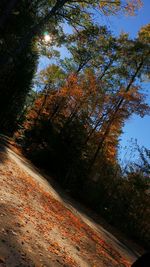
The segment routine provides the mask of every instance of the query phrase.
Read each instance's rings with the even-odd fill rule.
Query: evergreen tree
[[[9,60],[1,69],[0,76],[0,131],[13,131],[16,125],[17,117],[23,106],[26,96],[29,91],[31,87],[33,74],[34,75],[37,58],[36,52],[34,50],[33,44],[31,38],[28,44],[24,51],[17,56],[18,57],[11,56],[12,50],[16,48],[22,37],[31,26],[34,22],[35,17],[31,10],[28,10],[28,6],[30,1],[22,1],[17,2],[5,22],[5,27],[1,28],[0,35],[0,59],[5,55],[10,55]],[[0,6],[0,13],[3,14],[5,10],[6,1],[1,1]]]

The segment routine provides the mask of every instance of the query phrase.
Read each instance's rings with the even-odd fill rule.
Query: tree
[[[16,121],[17,117],[23,106],[26,96],[30,89],[32,84],[32,78],[35,71],[37,56],[33,48],[32,40],[30,40],[23,53],[22,53],[17,57],[11,56],[11,51],[16,48],[22,37],[33,23],[35,16],[32,12],[28,12],[28,1],[20,1],[15,4],[12,12],[10,13],[5,22],[5,26],[0,32],[0,38],[1,42],[0,49],[0,57],[3,57],[3,55],[9,54],[9,64],[4,65],[1,69],[0,76],[0,130],[13,132],[16,125]],[[1,1],[0,8],[0,13],[4,14],[5,1]]]
[[[63,68],[65,68],[67,72],[70,71],[77,73],[77,74],[87,68],[92,68],[100,72],[101,72],[101,78],[103,77],[115,58],[115,39],[107,29],[105,26],[92,25],[91,27],[91,25],[85,29],[80,30],[77,32],[69,36],[69,41],[70,41],[67,45],[67,47],[72,57],[68,59],[69,58],[64,58],[66,59],[62,60],[61,61]]]
[[[48,114],[50,122],[57,124],[61,135],[66,129],[75,119],[79,118],[85,126],[87,130],[87,136],[84,141],[83,148],[84,153],[93,155],[91,159],[90,169],[95,163],[99,164],[98,158],[100,153],[105,152],[106,157],[111,161],[116,161],[117,153],[117,146],[120,134],[125,121],[134,113],[143,116],[149,112],[149,108],[145,101],[144,95],[140,92],[141,88],[141,77],[148,76],[149,72],[148,68],[149,60],[147,56],[149,45],[146,45],[141,39],[131,40],[124,33],[117,39],[110,35],[104,27],[95,29],[100,33],[89,37],[86,31],[82,31],[78,33],[79,39],[72,36],[74,40],[74,47],[71,48],[73,54],[72,61],[77,71],[87,52],[91,55],[89,61],[84,64],[84,68],[70,75],[69,79],[64,83],[63,78],[67,75],[68,71],[63,73],[62,79],[59,75],[59,84],[55,84],[48,81],[53,77],[48,70],[52,70],[52,66],[43,72],[41,77],[48,86],[56,87],[56,92],[54,92],[47,99],[47,105],[45,101],[46,97],[43,98],[42,109]],[[96,52],[92,52],[94,41],[97,47]],[[86,48],[82,58],[82,48],[85,44]],[[66,62],[61,66],[65,66],[66,71]],[[86,148],[91,146],[90,151]],[[42,111],[39,108],[39,114]],[[63,86],[59,89],[59,85]],[[96,65],[94,63],[96,58]]]
[[[148,112],[149,112],[149,107],[141,102],[143,97],[137,92],[141,89],[140,86],[141,86],[140,79],[144,77],[149,77],[149,67],[148,69],[149,61],[149,44],[146,45],[145,40],[140,38],[140,31],[138,38],[134,41],[128,39],[127,35],[122,35],[118,41],[118,46],[119,44],[120,49],[116,63],[116,65],[113,69],[111,73],[111,80],[113,83],[114,89],[112,88],[113,92],[116,92],[115,101],[113,105],[109,114],[109,118],[105,118],[105,130],[103,130],[103,134],[101,138],[98,146],[95,152],[91,165],[93,165],[107,137],[111,131],[112,126],[117,122],[118,115],[121,119],[120,113],[124,108],[124,106],[126,110],[126,104],[131,103],[128,101],[135,99],[134,111],[132,109],[131,113],[129,107],[125,114],[126,114],[124,118],[128,118],[133,111],[136,112],[142,116]],[[149,33],[149,25],[143,28],[147,29],[146,30],[147,36],[148,39]]]

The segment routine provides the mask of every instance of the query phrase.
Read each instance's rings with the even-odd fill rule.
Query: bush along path
[[[135,259],[135,254],[122,244],[113,236],[101,227],[99,227],[86,216],[82,214],[68,203],[63,200],[60,196],[43,177],[37,171],[33,166],[21,156],[17,154],[7,147],[4,151],[0,149],[0,241],[0,267],[52,267],[57,267],[62,266],[67,267],[71,266],[86,267],[116,267],[129,267]]]

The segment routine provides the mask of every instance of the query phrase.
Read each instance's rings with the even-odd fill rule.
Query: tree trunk
[[[109,133],[113,122],[114,122],[116,115],[118,112],[124,100],[124,97],[122,97],[119,101],[109,121],[108,122],[107,126],[102,138],[101,139],[99,143],[95,153],[91,161],[91,163],[89,169],[90,171],[91,169],[95,163],[95,162],[100,151],[103,145],[105,140]],[[127,87],[126,88],[125,92],[128,92],[130,89],[134,81],[143,65],[144,61],[145,60],[141,60],[141,61],[135,72],[131,78],[131,79]]]

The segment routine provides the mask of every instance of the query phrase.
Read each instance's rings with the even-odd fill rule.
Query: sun
[[[49,42],[51,39],[50,35],[49,34],[45,34],[44,37],[45,42]]]
[[[44,33],[44,41],[47,43],[51,41],[51,36],[50,35],[47,31],[45,32]]]

